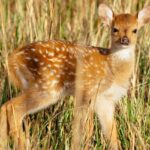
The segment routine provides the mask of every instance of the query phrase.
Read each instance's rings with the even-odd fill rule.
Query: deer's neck
[[[114,46],[112,48],[112,52],[111,57],[118,60],[119,62],[119,60],[125,62],[123,61],[128,62],[129,60],[129,62],[134,59],[135,55],[135,45],[131,45],[133,46],[122,47]]]
[[[128,80],[131,76],[134,70],[135,56],[135,46],[129,46],[131,47],[122,48],[112,47],[112,52],[110,56],[111,58],[112,70],[117,81],[121,83],[122,83]]]

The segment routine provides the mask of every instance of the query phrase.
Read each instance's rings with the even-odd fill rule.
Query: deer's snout
[[[129,44],[129,40],[127,36],[123,36],[120,40],[120,43],[124,45],[128,45]]]

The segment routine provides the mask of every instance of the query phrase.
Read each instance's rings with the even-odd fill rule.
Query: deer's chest
[[[127,85],[122,86],[115,83],[113,83],[110,87],[103,92],[99,94],[99,99],[105,99],[116,103],[118,101],[124,96],[126,95],[128,87]]]

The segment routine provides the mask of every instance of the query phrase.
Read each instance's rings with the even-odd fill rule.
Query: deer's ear
[[[98,8],[98,14],[100,18],[101,20],[102,18],[102,22],[106,25],[111,26],[114,16],[114,14],[111,8],[104,4],[100,4]]]
[[[138,17],[138,21],[139,27],[141,27],[150,22],[150,6],[148,6],[144,8],[140,11],[139,10]]]

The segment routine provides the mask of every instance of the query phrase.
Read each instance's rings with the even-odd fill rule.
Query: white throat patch
[[[123,60],[127,60],[131,58],[132,56],[133,58],[134,52],[134,46],[130,46],[130,47],[123,48],[119,47],[121,48],[117,48],[117,50],[114,55],[119,59]]]

